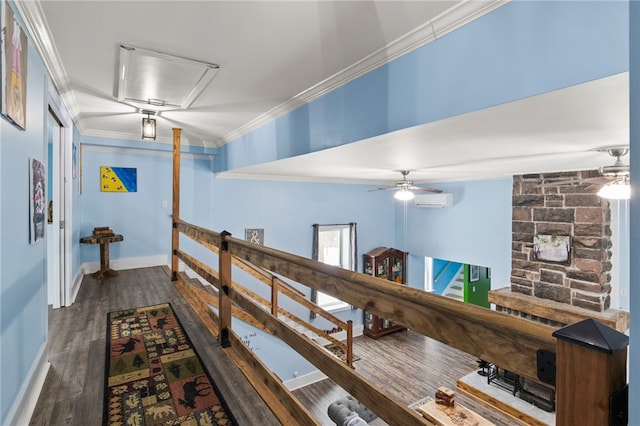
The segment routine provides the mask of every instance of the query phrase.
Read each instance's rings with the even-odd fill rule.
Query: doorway
[[[47,222],[46,239],[47,243],[46,258],[46,273],[48,304],[54,308],[58,308],[66,305],[68,296],[65,281],[66,272],[65,249],[65,173],[65,148],[62,124],[53,110],[49,108],[47,119],[47,179],[48,183],[47,196]]]

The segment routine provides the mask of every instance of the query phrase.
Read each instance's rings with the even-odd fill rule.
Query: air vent
[[[186,109],[191,105],[217,73],[219,65],[180,57],[132,46],[120,44],[120,61],[117,93],[118,101],[133,104],[139,107],[152,107],[157,110],[176,109]]]

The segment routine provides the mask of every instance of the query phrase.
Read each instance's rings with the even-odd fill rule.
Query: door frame
[[[73,122],[58,92],[50,80],[48,86],[49,92],[45,123],[47,130],[49,116],[53,117],[60,125],[60,139],[57,153],[54,145],[54,160],[59,162],[57,182],[51,182],[50,185],[56,185],[58,192],[58,196],[54,195],[54,210],[57,203],[59,221],[64,221],[64,229],[60,230],[58,225],[54,224],[54,230],[59,232],[60,238],[58,249],[52,260],[57,262],[59,274],[59,306],[70,306],[75,299],[74,282],[72,278],[72,261],[73,245],[72,236],[73,224],[72,220],[73,204],[73,180],[72,176],[73,160],[72,155],[73,133]],[[45,136],[48,144],[48,129]],[[49,255],[46,260],[49,261]]]

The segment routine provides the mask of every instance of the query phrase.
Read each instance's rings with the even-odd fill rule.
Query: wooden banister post
[[[221,234],[220,246],[218,255],[219,257],[219,280],[220,284],[219,295],[219,326],[220,332],[218,338],[221,346],[226,347],[230,346],[229,333],[231,329],[231,300],[228,293],[231,291],[232,278],[231,274],[232,266],[232,258],[228,248],[228,241],[225,239],[232,234],[224,230]]]
[[[347,352],[346,350],[347,364],[351,367],[353,367],[353,324],[352,320],[348,320],[347,323]]]
[[[181,142],[180,138],[181,128],[173,128],[173,185],[172,208],[172,240],[171,277],[172,281],[176,281],[178,278],[178,270],[179,260],[176,252],[179,250],[179,232],[176,224],[179,219],[180,191],[180,148]]]
[[[277,318],[278,314],[278,281],[277,277],[273,276],[272,275],[271,282],[271,314]]]
[[[610,397],[626,386],[627,347],[629,340],[627,336],[593,319],[589,318],[556,331],[552,334],[556,339],[556,426],[581,425],[601,425],[620,424],[611,419],[611,408]],[[622,411],[616,409],[615,416],[626,415],[626,406]]]

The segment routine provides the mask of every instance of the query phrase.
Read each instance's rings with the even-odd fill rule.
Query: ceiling
[[[218,147],[390,60],[503,5],[504,1],[289,1],[20,1],[16,4],[56,84],[82,135],[140,140],[141,109],[158,111],[158,143],[170,143],[172,127],[182,127],[183,142],[197,146]],[[628,79],[627,73],[573,87],[302,156],[220,173],[218,177],[249,178],[377,184],[392,183],[400,178],[399,170],[411,170],[410,179],[422,183],[491,178],[533,172],[591,169],[614,162],[602,148],[629,144]],[[159,107],[118,100],[121,44],[218,65],[212,80],[188,107]],[[155,82],[156,89],[178,86],[180,72]],[[147,80],[158,76],[152,71]]]

